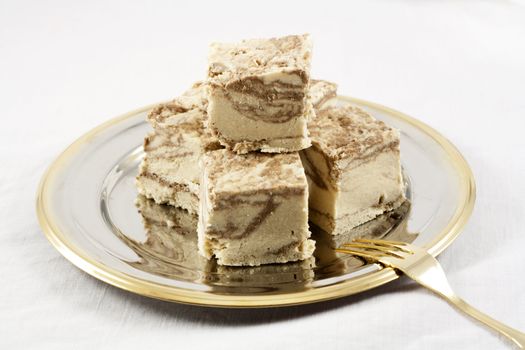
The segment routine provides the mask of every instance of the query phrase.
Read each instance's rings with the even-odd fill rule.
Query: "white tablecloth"
[[[322,1],[311,3],[267,1],[233,5],[224,1],[202,2],[62,1],[1,1],[0,5],[0,165],[0,349],[103,349],[163,346],[186,350],[195,346],[217,349],[253,348],[360,349],[497,349],[505,346],[496,336],[467,319],[430,293],[404,279],[369,292],[326,303],[279,309],[251,310],[212,309],[172,304],[140,297],[106,285],[75,268],[48,243],[37,224],[34,207],[35,191],[41,174],[59,152],[81,134],[111,117],[144,105],[171,98],[205,75],[207,46],[210,41],[310,32],[314,40],[313,76],[338,82],[340,93],[380,102],[416,117],[433,126],[455,143],[472,166],[478,185],[477,205],[466,230],[439,259],[458,293],[474,305],[514,327],[525,330],[525,203],[522,199],[525,194],[525,5],[518,2],[404,1],[354,2],[344,5]]]

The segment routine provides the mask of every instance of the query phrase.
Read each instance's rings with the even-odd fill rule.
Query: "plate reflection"
[[[169,278],[203,284],[217,292],[229,294],[247,294],[283,291],[294,292],[308,289],[310,284],[316,280],[339,276],[354,272],[364,267],[368,263],[360,258],[334,252],[334,248],[357,237],[386,238],[410,243],[416,239],[417,235],[406,230],[410,209],[410,202],[406,201],[396,210],[386,213],[371,221],[352,229],[348,234],[333,236],[327,234],[315,226],[311,226],[312,238],[316,240],[316,249],[313,257],[304,261],[281,264],[273,264],[254,267],[234,267],[218,265],[215,260],[209,260],[199,255],[197,247],[197,216],[184,210],[167,205],[160,205],[151,200],[139,195],[136,200],[136,205],[141,216],[147,239],[141,243],[120,233],[120,239],[136,252],[141,259],[127,263],[145,272]]]

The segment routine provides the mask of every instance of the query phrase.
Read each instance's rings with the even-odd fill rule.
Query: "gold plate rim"
[[[80,137],[61,153],[48,168],[41,179],[37,192],[36,209],[39,222],[44,234],[54,247],[69,261],[88,274],[113,286],[144,296],[169,301],[204,306],[217,307],[248,308],[289,306],[330,300],[354,294],[377,287],[395,279],[399,276],[390,268],[386,268],[331,285],[292,293],[261,295],[227,295],[204,291],[187,290],[150,282],[121,272],[96,261],[82,252],[68,240],[64,232],[60,231],[45,209],[50,197],[49,184],[67,160],[74,156],[80,147],[104,130],[137,114],[151,109],[154,105],[150,105],[132,111],[101,124]],[[463,198],[463,205],[460,205],[447,225],[433,240],[424,246],[431,255],[436,256],[446,249],[461,232],[468,220],[473,210],[476,194],[474,176],[466,160],[451,142],[434,129],[422,122],[403,113],[380,104],[352,97],[338,96],[338,98],[384,111],[423,131],[438,143],[446,152],[462,179],[460,198]]]

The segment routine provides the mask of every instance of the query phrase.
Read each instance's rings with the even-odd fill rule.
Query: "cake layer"
[[[236,44],[212,44],[210,48],[208,73],[209,95],[208,111],[210,127],[219,138],[222,144],[241,154],[255,149],[274,153],[294,151],[310,146],[307,130],[307,120],[312,112],[312,106],[308,97],[311,45],[308,35],[278,38],[246,40]]]
[[[199,216],[199,252],[207,258],[215,256],[221,265],[257,265],[302,260],[311,256],[314,249],[314,242],[309,239],[307,202],[308,196],[306,177],[297,153],[271,155],[259,153],[251,153],[247,155],[237,155],[227,150],[221,150],[208,153],[203,157],[203,173],[201,183],[201,197]]]
[[[310,124],[312,139],[312,147],[301,152],[301,157],[308,179],[310,197],[309,202],[310,220],[324,230],[335,235],[344,233],[356,226],[368,221],[385,212],[394,209],[405,200],[399,153],[399,135],[397,131],[376,120],[364,111],[355,106],[324,108]]]

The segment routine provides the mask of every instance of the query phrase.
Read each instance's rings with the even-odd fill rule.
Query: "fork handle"
[[[472,306],[466,302],[462,299],[456,296],[448,296],[438,293],[439,294],[446,299],[449,303],[469,316],[479,321],[508,338],[512,341],[521,349],[525,349],[525,334],[498,321],[485,314]]]

